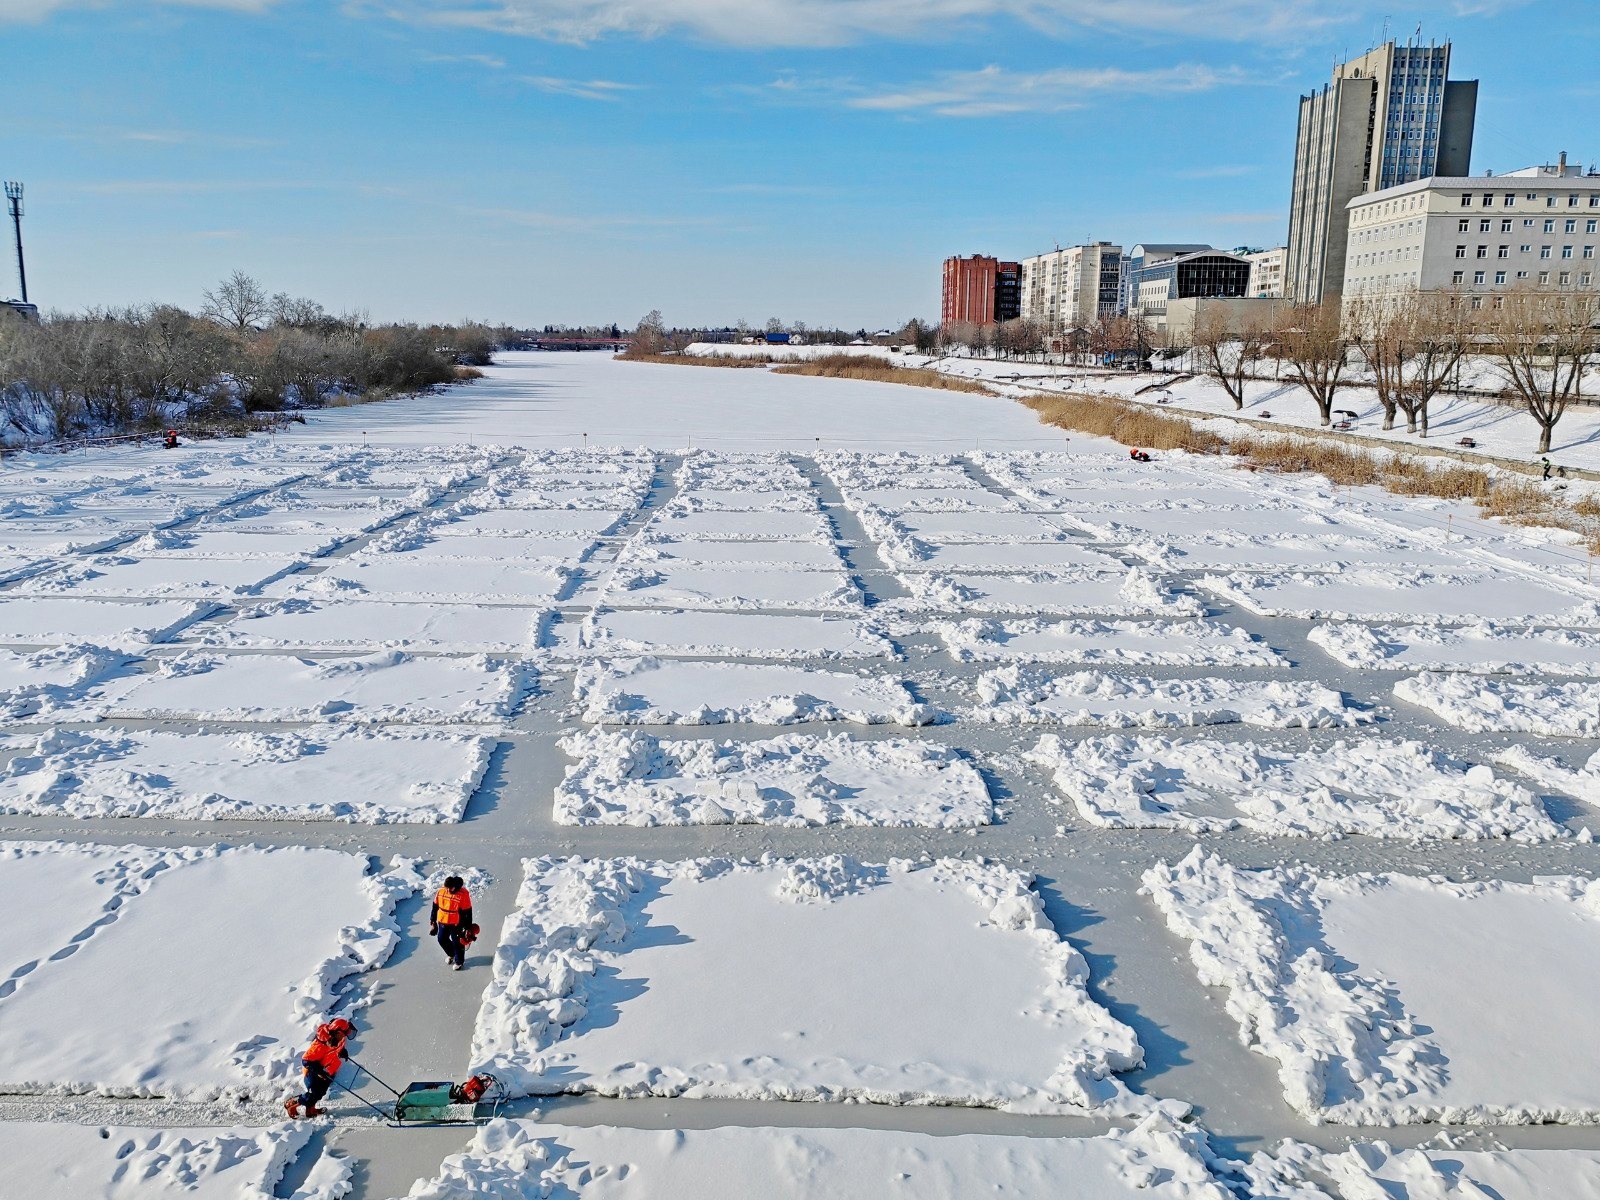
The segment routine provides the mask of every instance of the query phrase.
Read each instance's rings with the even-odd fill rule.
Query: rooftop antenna
[[[23,214],[23,185],[19,182],[7,181],[3,187],[14,229],[17,264],[21,291],[21,299],[24,304],[28,303],[28,296],[21,229],[21,218]]]

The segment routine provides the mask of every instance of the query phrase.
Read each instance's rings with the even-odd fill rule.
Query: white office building
[[[1253,298],[1280,298],[1284,296],[1287,253],[1286,245],[1270,249],[1250,252],[1243,255],[1252,265],[1246,295]]]
[[[1346,308],[1358,298],[1454,288],[1479,298],[1513,287],[1595,288],[1600,282],[1600,173],[1568,165],[1564,153],[1556,164],[1531,167],[1501,175],[1426,179],[1359,196],[1349,203],[1349,236],[1344,275]]]
[[[1117,315],[1122,302],[1125,261],[1121,247],[1106,241],[1063,248],[1021,260],[1021,317],[1039,322],[1049,334],[1092,325],[1099,318]]]

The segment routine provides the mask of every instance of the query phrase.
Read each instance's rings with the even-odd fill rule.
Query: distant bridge
[[[599,338],[557,334],[531,334],[524,339],[528,348],[536,350],[561,351],[610,351],[614,353],[626,350],[632,344],[631,336],[621,336],[614,338]]]

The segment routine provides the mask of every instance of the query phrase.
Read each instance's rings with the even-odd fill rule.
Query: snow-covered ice
[[[260,593],[264,586],[295,569],[302,560],[280,556],[240,558],[141,558],[120,554],[77,562],[60,571],[32,576],[13,587],[12,594],[23,596],[100,596],[142,598],[223,599]]]
[[[1281,655],[1242,629],[1203,621],[1154,622],[1046,621],[1029,620],[1009,621],[975,619],[955,622],[934,622],[931,627],[958,662],[1008,662],[1211,667],[1288,665]]]
[[[861,741],[842,735],[791,735],[760,741],[663,740],[642,732],[594,730],[566,738],[561,747],[577,760],[555,792],[556,820],[565,825],[674,825],[748,823],[796,826],[825,825],[900,826],[959,828],[990,823],[993,808],[982,776],[968,760],[941,745],[910,739]]]
[[[282,598],[339,600],[348,598],[381,601],[464,603],[484,602],[527,605],[550,604],[567,591],[572,582],[572,572],[562,566],[521,560],[467,559],[436,559],[395,554],[369,558],[353,556],[340,560],[320,573],[291,576],[266,589],[267,594]]]
[[[201,640],[207,645],[298,650],[395,648],[408,650],[468,653],[510,653],[534,649],[545,614],[539,610],[513,605],[390,603],[347,600],[324,602],[293,600],[247,609],[228,624],[206,630]],[[0,603],[0,621],[6,608]]]
[[[916,727],[938,721],[942,714],[930,706],[916,701],[903,683],[891,678],[786,665],[661,660],[649,657],[579,665],[573,691],[583,721],[625,725],[751,723],[777,725],[811,721],[848,721],[865,724],[892,723]]]
[[[1464,624],[1483,619],[1514,624],[1539,624],[1600,627],[1600,593],[1552,584],[1511,572],[1449,574],[1424,571],[1385,571],[1354,569],[1334,574],[1285,573],[1274,575],[1237,573],[1201,577],[1199,585],[1260,615],[1347,621],[1405,621],[1436,624]]]
[[[458,537],[583,536],[596,537],[612,533],[628,519],[632,509],[502,509],[480,510],[465,507],[440,513],[429,524],[428,534],[439,538]]]
[[[1378,670],[1405,669],[1466,671],[1493,674],[1600,675],[1600,633],[1577,630],[1510,628],[1486,622],[1451,628],[1417,625],[1381,625],[1343,624],[1318,626],[1309,633],[1308,640],[1338,661],[1353,667]]]
[[[1275,836],[1331,837],[1352,834],[1389,838],[1507,838],[1530,842],[1566,837],[1533,794],[1482,765],[1468,766],[1414,741],[1364,740],[1277,747],[1255,743],[1117,736],[1071,741],[1049,733],[1027,756],[1052,771],[1055,784],[1091,825],[1113,828],[1171,828],[1202,832],[1240,827]]]
[[[953,574],[913,572],[899,576],[909,595],[886,602],[889,608],[906,611],[1008,613],[1028,615],[1198,616],[1204,608],[1196,598],[1175,591],[1147,570],[1137,568],[1126,571],[1006,574]]]
[[[39,720],[53,718],[78,702],[86,686],[111,674],[129,661],[128,654],[94,646],[82,645],[60,647],[32,652],[0,649],[0,718],[8,720]]]
[[[648,527],[649,533],[680,540],[736,541],[769,540],[826,541],[832,537],[824,518],[817,512],[732,512],[697,509],[671,502],[656,513]]]
[[[1276,1060],[1287,1102],[1309,1119],[1347,1124],[1600,1122],[1600,1047],[1591,1035],[1600,1015],[1600,884],[1578,877],[1546,877],[1531,883],[1496,881],[1462,883],[1398,874],[1324,875],[1301,866],[1242,871],[1198,847],[1181,864],[1161,864],[1144,874],[1144,884],[1174,932],[1186,939],[1202,984],[1229,989],[1226,1002],[1244,1044]]]
[[[8,739],[14,755],[0,773],[0,811],[80,817],[155,816],[186,819],[333,820],[373,823],[434,823],[458,821],[484,773],[497,739],[484,734],[410,727],[369,730],[353,727],[309,727],[287,731],[237,733],[102,729],[87,732],[59,729],[34,737]]]
[[[1600,681],[1537,683],[1485,678],[1469,675],[1426,673],[1397,682],[1393,692],[1398,699],[1426,708],[1451,725],[1469,732],[1524,733],[1554,737],[1600,737]]]
[[[614,656],[624,655],[752,657],[770,659],[816,658],[821,659],[884,657],[894,654],[893,644],[863,622],[845,617],[790,613],[715,612],[702,610],[599,609],[583,620],[577,646],[583,651]]]
[[[57,843],[0,843],[0,880],[7,895],[52,896],[81,909],[85,892],[99,905],[99,919],[64,932],[60,925],[41,933],[32,922],[10,922],[0,937],[0,955],[22,963],[0,989],[0,1080],[10,1092],[75,1092],[205,1098],[234,1093],[270,1099],[285,1089],[315,1023],[359,1003],[346,981],[383,963],[398,939],[391,917],[394,906],[421,882],[409,867],[374,876],[365,857],[320,849],[120,848],[110,857],[141,859],[142,870],[109,888],[100,880],[108,855],[104,848]],[[281,919],[286,905],[299,909],[294,922]],[[49,889],[40,890],[42,872],[51,875]]]
[[[632,540],[619,555],[618,562],[630,570],[646,572],[657,566],[668,569],[684,564],[722,567],[753,568],[782,567],[790,570],[839,571],[843,565],[838,552],[831,544],[793,540],[759,539],[744,541],[645,537]]]
[[[908,538],[881,542],[879,548],[886,562],[898,572],[938,572],[964,574],[1004,574],[1010,572],[1039,576],[1058,574],[1069,576],[1119,571],[1123,566],[1116,558],[1077,542],[1000,543],[994,542],[947,543]]]
[[[313,721],[369,723],[497,723],[511,718],[534,681],[532,669],[522,662],[478,656],[472,659],[412,656],[397,650],[361,656],[313,659],[271,654],[219,654],[193,651],[149,661],[150,672],[126,675],[105,683],[81,706],[106,719],[194,719],[237,722]]]
[[[1117,728],[1161,728],[1240,723],[1267,728],[1318,728],[1355,726],[1373,721],[1373,715],[1348,705],[1341,693],[1313,681],[1234,680],[1218,678],[1160,680],[1090,671],[1061,676],[1034,667],[1010,666],[984,672],[974,683],[980,703],[967,714],[968,719],[996,722],[1060,724]]]
[[[166,600],[123,602],[111,600],[52,597],[6,596],[0,599],[0,641],[25,644],[62,645],[86,642],[123,649],[137,648],[149,643],[166,641],[218,608],[215,604]]]
[[[603,1094],[974,1105],[1035,1112],[1127,1111],[1148,1108],[1113,1077],[1142,1060],[1134,1034],[1088,996],[1085,960],[1050,927],[1028,876],[1002,866],[950,859],[871,866],[836,857],[805,860],[647,862],[635,859],[529,859],[516,911],[507,918],[474,1036],[473,1068],[493,1070],[518,1093],[599,1092]]]
[[[859,611],[863,603],[860,589],[841,571],[808,570],[777,567],[702,566],[669,564],[660,566],[620,566],[609,581],[604,602],[615,607],[693,608],[737,611],[766,609],[841,612]]]
[[[1600,752],[1596,752],[1580,769],[1571,769],[1544,755],[1535,754],[1524,746],[1514,745],[1494,752],[1493,756],[1496,761],[1517,771],[1535,783],[1538,787],[1578,799],[1600,809]]]
[[[316,1128],[311,1124],[285,1122],[265,1128],[148,1128],[0,1121],[0,1160],[4,1160],[7,1193],[23,1200],[273,1200],[288,1165],[305,1150]],[[348,1189],[350,1164],[324,1155],[313,1169],[321,1179],[296,1190],[289,1200],[338,1200]]]
[[[1354,1143],[1339,1152],[1291,1141],[1269,1153],[1257,1152],[1242,1168],[1252,1196],[1262,1200],[1553,1200],[1600,1196],[1600,1151],[1568,1149],[1458,1149],[1448,1144],[1409,1148],[1395,1147],[1381,1141]]]
[[[877,1200],[898,1195],[926,1200],[967,1200],[983,1194],[1014,1200],[1060,1200],[1066,1180],[1073,1200],[1228,1200],[1232,1195],[1213,1178],[1206,1164],[1207,1151],[1198,1134],[1153,1117],[1137,1127],[1093,1137],[1030,1138],[975,1134],[949,1136],[862,1129],[719,1128],[700,1130],[646,1130],[604,1127],[565,1127],[542,1122],[497,1120],[480,1131],[465,1152],[446,1158],[437,1178],[417,1184],[407,1200],[455,1200],[464,1195],[488,1195],[504,1200],[539,1200],[553,1196],[618,1200],[722,1200],[830,1198],[837,1200]],[[1531,1200],[1531,1195],[1508,1194],[1504,1200]]]

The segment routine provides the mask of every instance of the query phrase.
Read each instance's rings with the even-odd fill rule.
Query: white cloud
[[[1184,64],[1138,71],[1115,67],[1065,68],[1019,74],[994,65],[972,71],[946,73],[927,83],[909,88],[856,96],[847,100],[848,106],[860,109],[902,113],[924,112],[945,117],[983,117],[1028,112],[1060,112],[1081,108],[1106,95],[1130,96],[1204,91],[1259,81],[1260,77],[1236,68],[1219,70],[1199,65]]]
[[[59,10],[71,8],[102,8],[114,6],[115,0],[0,0],[0,22],[33,22],[41,20]],[[223,9],[246,13],[261,12],[273,6],[278,0],[134,0],[128,7],[146,7],[155,6]]]
[[[591,100],[616,102],[626,92],[639,90],[640,85],[600,79],[588,80],[572,79],[548,76],[522,76],[521,81],[543,92]]]

